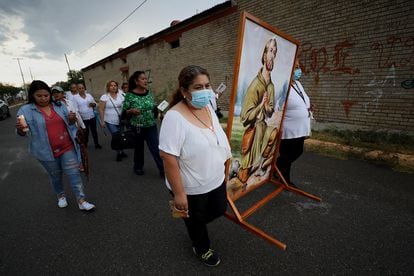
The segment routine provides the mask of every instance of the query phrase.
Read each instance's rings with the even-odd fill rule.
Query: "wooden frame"
[[[282,249],[286,248],[285,244],[267,234],[258,228],[246,222],[245,219],[283,191],[287,190],[320,201],[320,198],[289,186],[277,168],[275,163],[281,138],[281,131],[295,60],[297,54],[299,42],[268,24],[244,11],[241,15],[237,54],[234,71],[233,90],[231,96],[227,133],[232,147],[233,159],[226,165],[227,187],[227,198],[233,214],[226,213],[226,217],[253,233],[261,237]],[[276,189],[242,213],[236,207],[235,201],[268,182],[275,184]],[[279,180],[273,178],[274,173]]]

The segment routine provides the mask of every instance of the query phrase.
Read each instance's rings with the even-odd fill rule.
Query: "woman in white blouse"
[[[191,65],[183,68],[178,78],[179,87],[173,96],[172,107],[166,114],[161,126],[159,142],[160,155],[163,160],[166,178],[166,185],[173,197],[173,208],[188,214],[184,221],[193,244],[193,250],[196,256],[205,264],[209,266],[215,266],[220,263],[220,259],[215,251],[211,249],[207,229],[207,224],[218,217],[223,215],[227,207],[225,180],[225,163],[231,156],[230,147],[226,136],[213,109],[209,104],[209,100],[213,97],[208,72],[204,69],[198,66]]]
[[[122,105],[124,101],[124,97],[123,92],[118,91],[118,83],[112,80],[107,82],[106,87],[106,93],[101,96],[99,104],[99,112],[101,123],[102,128],[107,128],[111,134],[111,135],[119,131],[120,121],[119,119],[122,111]],[[116,161],[120,161],[127,156],[122,150],[118,150],[116,157]]]
[[[285,111],[285,115],[283,123],[283,131],[279,151],[279,156],[277,160],[277,166],[284,178],[290,186],[296,187],[296,185],[292,183],[290,176],[291,167],[292,163],[302,155],[304,146],[304,140],[310,136],[311,129],[310,126],[310,121],[312,117],[312,110],[310,100],[299,80],[302,74],[298,59],[296,60],[294,74],[287,103],[287,107]]]

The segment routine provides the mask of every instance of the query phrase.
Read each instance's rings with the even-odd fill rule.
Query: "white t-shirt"
[[[77,107],[72,101],[68,99],[64,99],[64,100],[60,101],[67,107],[68,111],[76,113],[77,122],[78,126],[84,129],[86,128],[82,119],[79,112],[78,111]]]
[[[90,94],[86,93],[86,97],[84,98],[83,98],[78,94],[74,96],[73,96],[72,100],[76,105],[81,116],[83,120],[87,120],[91,119],[95,117],[94,110],[94,108],[90,107],[89,104],[92,103],[96,103],[94,99]]]
[[[303,87],[299,81],[295,81],[293,85],[290,87],[290,91],[288,99],[287,106],[283,123],[283,130],[282,139],[290,139],[308,136],[310,135],[310,120],[308,108],[310,108],[310,100]],[[300,95],[297,91],[302,92],[303,98]]]
[[[187,195],[204,194],[218,187],[223,183],[225,176],[225,161],[231,157],[231,152],[227,137],[219,123],[218,119],[211,107],[209,107],[213,122],[215,132],[207,128],[201,128],[194,125],[188,121],[177,111],[171,110],[166,113],[161,126],[159,141],[159,149],[171,155],[177,156],[181,176],[185,191]],[[171,186],[166,178],[166,185],[171,191]]]
[[[119,115],[121,115],[122,111],[122,105],[124,101],[124,98],[123,93],[118,92],[116,95],[116,99],[112,98],[109,93],[103,94],[100,99],[101,102],[105,102],[104,117],[104,121],[111,124],[118,125],[119,125]]]
[[[77,95],[78,94],[73,95],[71,91],[66,91],[65,94],[65,98],[69,100],[73,101],[73,97]]]

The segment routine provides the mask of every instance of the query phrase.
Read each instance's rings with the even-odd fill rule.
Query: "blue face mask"
[[[299,80],[301,78],[302,72],[300,68],[298,68],[294,70],[294,74],[293,79],[295,80]]]
[[[213,93],[211,89],[202,89],[204,90],[199,90],[191,93],[192,98],[191,103],[192,106],[199,109],[204,107],[208,105],[213,95]]]

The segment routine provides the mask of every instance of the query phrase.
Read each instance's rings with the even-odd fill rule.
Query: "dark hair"
[[[270,45],[273,40],[276,50],[277,53],[277,48],[278,48],[276,39],[274,38],[270,38],[267,42],[266,44],[263,52],[261,62],[262,60],[262,65],[264,65],[264,57],[267,52]]]
[[[172,96],[171,105],[172,106],[176,105],[178,103],[184,99],[184,98],[181,92],[181,88],[185,89],[187,90],[194,80],[198,75],[206,75],[210,80],[210,76],[207,70],[199,66],[195,65],[191,65],[184,67],[181,71],[178,77],[178,82],[179,84],[177,89]]]
[[[145,74],[145,72],[143,71],[136,71],[129,77],[128,84],[128,90],[131,91],[137,87],[136,82],[136,81],[141,74]]]
[[[50,102],[52,102],[52,93],[50,87],[44,82],[40,80],[34,80],[30,85],[28,92],[28,103],[35,103],[34,93],[39,90],[46,90],[49,92],[50,98]]]
[[[128,82],[123,82],[121,86],[122,87],[125,85],[129,85]]]

